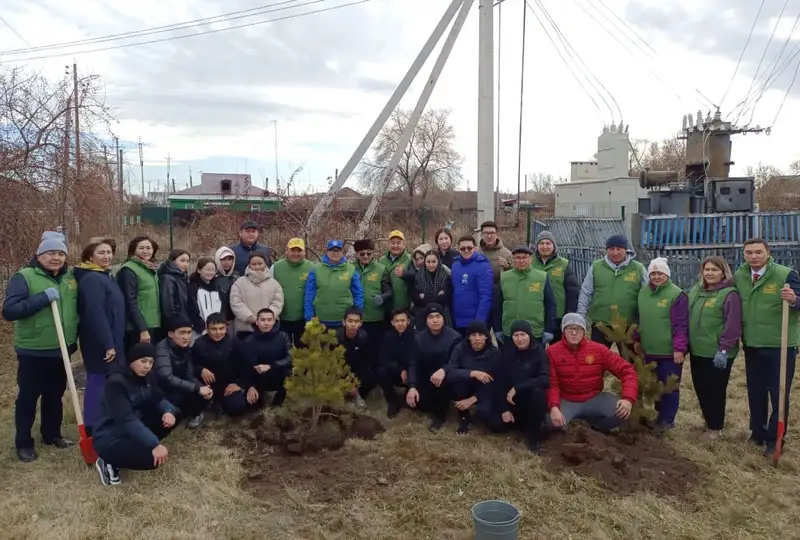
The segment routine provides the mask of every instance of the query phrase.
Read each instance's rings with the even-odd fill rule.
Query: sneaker
[[[708,429],[700,436],[701,440],[710,441],[714,441],[722,439],[724,436],[723,430],[712,430]]]
[[[445,422],[444,420],[440,419],[434,419],[430,425],[429,427],[429,431],[433,433],[437,432],[444,426]]]
[[[387,407],[387,417],[391,419],[397,417],[400,412],[400,405],[396,402],[390,402]]]
[[[102,458],[98,458],[95,464],[96,468],[100,476],[101,483],[106,486],[112,486],[119,485],[121,482],[118,469],[107,463]]]
[[[529,451],[537,455],[541,455],[541,448],[540,439],[533,437],[527,437],[526,440],[526,445]]]
[[[470,430],[471,421],[468,419],[461,419],[457,430],[457,434],[460,435],[464,435],[469,434]]]
[[[196,429],[200,427],[203,423],[204,419],[204,415],[201,413],[189,419],[187,425],[187,429]]]
[[[354,400],[354,403],[357,408],[366,408],[366,403],[363,398],[359,395],[357,395]]]

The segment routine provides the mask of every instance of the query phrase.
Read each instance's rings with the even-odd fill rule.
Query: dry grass
[[[682,454],[711,469],[712,473],[695,491],[693,504],[647,494],[624,497],[610,496],[598,483],[571,473],[551,470],[545,460],[525,453],[519,443],[507,438],[476,435],[458,439],[449,425],[446,433],[429,434],[422,418],[404,412],[375,442],[351,441],[343,452],[355,463],[361,458],[372,463],[343,484],[340,498],[319,499],[312,486],[323,479],[307,478],[305,485],[281,485],[277,478],[274,488],[257,497],[240,487],[245,473],[235,452],[222,442],[228,427],[213,424],[195,433],[180,429],[167,440],[173,457],[166,467],[153,473],[123,473],[123,485],[116,488],[101,487],[95,471],[83,466],[77,450],[63,451],[41,448],[41,459],[33,465],[18,464],[13,454],[14,358],[6,345],[0,355],[0,433],[7,449],[0,459],[0,536],[10,539],[189,539],[268,538],[272,540],[332,539],[471,539],[470,506],[484,498],[502,498],[517,504],[523,513],[522,539],[608,538],[707,538],[800,538],[799,466],[797,446],[790,446],[777,471],[756,449],[745,444],[747,411],[742,361],[738,361],[729,393],[730,440],[706,445],[697,442],[701,423],[687,370],[679,426],[666,440]],[[379,483],[375,476],[381,467],[386,473]],[[333,465],[344,460],[321,456]],[[372,405],[383,412],[377,397]]]

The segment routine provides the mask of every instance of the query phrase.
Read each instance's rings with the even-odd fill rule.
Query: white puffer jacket
[[[237,279],[231,287],[230,298],[230,305],[235,318],[234,328],[235,332],[246,331],[253,331],[252,325],[246,321],[249,317],[255,317],[259,310],[266,308],[271,309],[275,314],[276,318],[280,317],[284,303],[284,295],[280,283],[274,278],[269,270],[261,272],[254,272],[248,267],[245,272],[245,276]]]

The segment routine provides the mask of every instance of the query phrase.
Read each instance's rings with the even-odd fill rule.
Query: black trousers
[[[521,431],[528,437],[535,440],[540,439],[547,412],[547,404],[546,391],[542,389],[532,389],[516,393],[514,405],[509,405],[509,409],[514,417],[514,423],[503,423],[501,407],[495,407],[486,422],[487,428],[491,431],[499,433],[517,430]],[[501,398],[505,401],[505,395]]]
[[[306,322],[304,320],[294,321],[288,321],[280,320],[280,329],[289,335],[295,348],[301,348],[305,346],[300,342],[305,329]]]
[[[98,449],[98,455],[107,463],[119,469],[140,470],[150,470],[155,469],[154,460],[152,453],[152,449],[141,443],[138,439],[131,437],[124,437],[107,448]],[[161,441],[169,434],[172,428],[163,428],[160,414],[155,413],[142,418],[143,423]]]
[[[41,434],[43,442],[51,442],[61,436],[61,426],[63,418],[62,398],[66,389],[67,379],[61,356],[51,357],[43,357],[18,354],[18,366],[17,375],[18,393],[15,409],[15,444],[17,448],[34,448],[34,440],[31,434],[36,415],[37,404],[41,398]]]
[[[401,376],[402,368],[398,366],[388,366],[382,365],[377,370],[377,384],[381,389],[387,404],[400,404],[402,401],[394,389],[397,387],[405,387]]]
[[[286,392],[284,383],[291,374],[291,368],[285,368],[281,369],[273,368],[265,373],[256,374],[254,387],[259,391],[259,399],[258,406],[262,405],[264,401],[264,396],[265,392],[276,392],[272,402],[273,405],[278,406],[282,404],[286,396]]]
[[[485,384],[474,379],[470,379],[465,381],[450,381],[448,384],[452,401],[457,401],[469,398],[474,396],[478,398],[476,409],[475,419],[482,422],[487,421],[490,417],[492,409],[492,404],[495,397],[494,392],[496,387],[493,383]],[[460,418],[465,419],[472,419],[472,414],[468,411],[459,411]]]
[[[709,430],[720,430],[724,428],[725,420],[727,393],[727,389],[734,360],[729,359],[725,369],[719,369],[713,365],[713,358],[690,355],[690,365],[693,384],[704,420]]]
[[[225,415],[233,417],[241,416],[251,410],[258,408],[262,400],[253,404],[248,403],[246,393],[248,389],[243,389],[232,393],[227,396],[222,395],[222,398],[218,401],[221,405],[222,410]]]
[[[140,334],[138,331],[130,330],[125,332],[123,342],[126,352],[135,344],[139,343],[140,338]],[[155,346],[158,342],[162,340],[165,334],[163,333],[161,328],[149,328],[148,332],[150,335],[152,345]]]
[[[744,347],[746,379],[750,417],[750,428],[754,440],[774,443],[777,438],[777,429],[779,398],[780,364],[780,348],[762,348]],[[788,423],[790,399],[790,392],[795,371],[797,348],[789,347],[787,357],[785,408],[786,429],[788,433]],[[770,405],[773,412],[769,413]]]
[[[561,328],[562,320],[562,318],[558,318],[556,321],[556,327],[554,330],[553,335],[553,339],[551,343],[554,344],[558,342],[562,339],[563,335]]]
[[[601,344],[609,348],[614,342],[607,339],[604,333],[597,327],[593,325],[591,331],[591,341]]]
[[[165,395],[166,399],[178,409],[178,414],[176,414],[176,425],[183,420],[196,416],[204,412],[208,405],[209,401],[205,399],[196,393],[171,392]]]

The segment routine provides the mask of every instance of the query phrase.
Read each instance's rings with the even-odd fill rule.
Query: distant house
[[[258,212],[259,211],[274,211],[280,207],[280,198],[272,195],[265,189],[253,185],[250,174],[201,173],[201,184],[170,194],[167,199],[170,207],[174,210],[206,210],[218,207],[223,207],[233,210]]]

